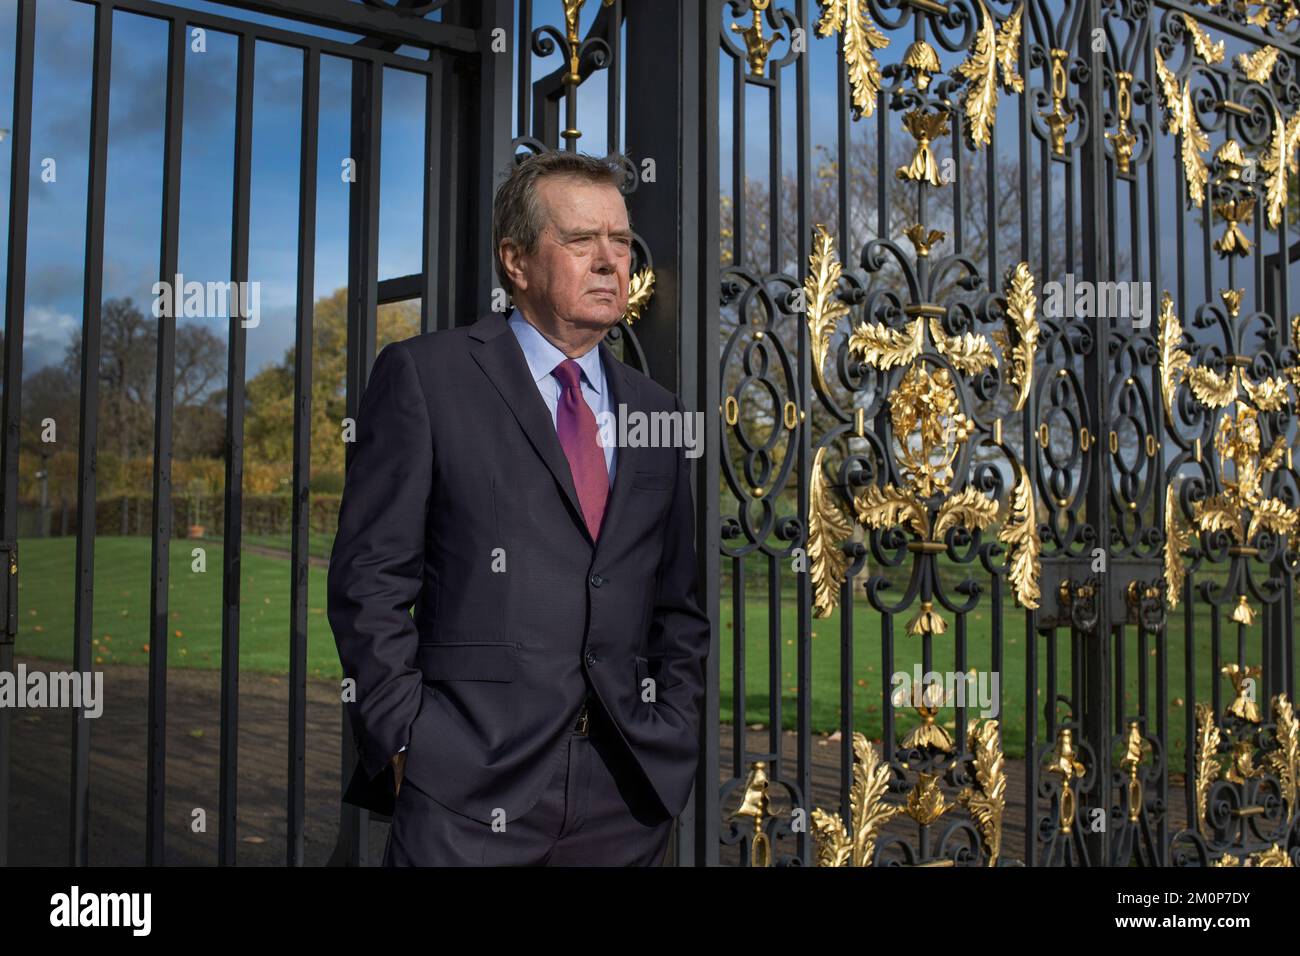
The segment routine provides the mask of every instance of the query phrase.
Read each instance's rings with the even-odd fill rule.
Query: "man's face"
[[[545,224],[535,255],[520,255],[517,261],[522,274],[516,281],[516,297],[575,326],[604,329],[616,324],[627,309],[632,240],[624,200],[618,189],[565,176],[551,176],[540,179],[537,184],[539,198],[546,211]]]

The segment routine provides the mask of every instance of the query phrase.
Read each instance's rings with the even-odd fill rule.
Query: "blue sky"
[[[24,364],[29,372],[61,358],[66,343],[80,324],[94,7],[74,0],[39,0]],[[166,28],[160,20],[119,12],[115,16],[107,198],[104,297],[130,296],[147,309],[157,270],[161,206]],[[281,357],[293,339],[302,55],[292,48],[261,42],[256,53],[250,277],[261,283],[261,322],[248,336],[248,375]],[[208,32],[206,53],[187,52],[182,183],[180,269],[187,279],[228,279],[237,42],[230,35]],[[381,182],[379,266],[383,278],[415,272],[420,258],[424,84],[419,74],[386,69]],[[340,178],[340,163],[347,154],[351,75],[347,60],[326,55],[322,68],[315,283],[318,297],[346,283],[347,185]],[[813,143],[836,142],[836,40],[811,37]],[[766,182],[768,161],[767,90],[749,85],[744,100],[748,114],[746,167],[751,178]],[[606,83],[586,83],[579,96],[580,149],[600,155],[609,147],[604,131]],[[730,188],[731,72],[724,57],[719,122],[723,145],[722,190]],[[791,75],[781,103],[784,168],[793,176],[795,154],[795,86]],[[0,64],[12,64],[17,0],[0,0]],[[1015,157],[1014,97],[1003,96],[998,122],[1002,158]],[[7,221],[12,139],[0,143],[0,204]],[[12,127],[12,70],[0,70],[0,128]],[[1162,194],[1166,269],[1173,263],[1172,194]],[[535,23],[563,24],[561,0],[538,0]],[[1156,146],[1162,182],[1173,167],[1173,141],[1161,135]],[[874,145],[876,117],[854,124],[853,137]],[[231,9],[202,0],[182,0],[177,6],[229,14]],[[533,60],[534,77],[547,73],[560,62],[557,54]],[[293,23],[292,28],[350,42],[350,35]],[[901,58],[905,37],[895,34],[883,60]],[[57,182],[41,181],[41,160],[56,160]],[[284,20],[239,12],[247,20],[286,26]],[[581,25],[585,32],[600,5],[587,3]],[[855,177],[875,168],[869,160],[848,169]],[[226,320],[211,320],[213,333],[225,339]],[[856,251],[841,253],[847,265],[856,269]],[[0,229],[0,253],[8,232]]]

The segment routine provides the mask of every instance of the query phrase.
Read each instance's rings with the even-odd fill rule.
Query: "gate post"
[[[1109,832],[1112,692],[1110,672],[1113,618],[1108,577],[1111,572],[1108,461],[1106,436],[1110,430],[1106,346],[1110,330],[1097,308],[1089,324],[1094,344],[1085,357],[1085,398],[1090,420],[1096,423],[1099,438],[1084,461],[1089,489],[1086,500],[1088,522],[1097,533],[1096,544],[1105,551],[1107,562],[1099,592],[1095,629],[1090,633],[1074,631],[1084,642],[1082,734],[1095,762],[1096,783],[1082,803],[1074,825],[1082,827],[1090,865],[1105,866],[1109,858]],[[1096,282],[1104,278],[1108,237],[1103,234],[1106,217],[1106,160],[1104,149],[1102,53],[1094,51],[1093,31],[1102,29],[1101,0],[1085,0],[1084,18],[1079,35],[1079,56],[1088,64],[1088,79],[1081,87],[1089,123],[1087,138],[1080,146],[1080,203],[1083,231],[1082,260],[1085,281]],[[1100,808],[1108,817],[1101,833],[1094,833],[1087,824],[1088,811]]]
[[[711,643],[707,665],[706,692],[700,719],[700,762],[693,796],[680,817],[671,855],[677,865],[717,865],[719,845],[718,658],[719,612],[719,354],[718,55],[716,40],[722,0],[680,0],[670,4],[629,3],[624,11],[627,28],[627,116],[627,155],[638,172],[644,159],[654,159],[656,182],[642,182],[626,197],[633,228],[654,252],[655,292],[636,328],[652,376],[665,387],[679,394],[686,410],[704,412],[703,450],[694,468],[699,604],[711,621]]]

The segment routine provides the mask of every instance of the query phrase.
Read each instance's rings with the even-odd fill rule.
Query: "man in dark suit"
[[[361,758],[344,799],[393,817],[384,865],[576,864],[658,865],[665,856],[671,825],[690,797],[697,765],[709,625],[697,602],[691,471],[684,446],[611,443],[605,413],[687,415],[679,398],[618,360],[601,340],[627,308],[632,235],[613,163],[562,151],[530,158],[513,168],[494,200],[493,231],[497,273],[515,305],[509,316],[490,312],[472,325],[390,343],[378,354],[361,399],[328,575],[328,612],[345,674],[345,695]]]

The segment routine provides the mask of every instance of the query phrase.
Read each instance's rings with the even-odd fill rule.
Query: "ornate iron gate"
[[[377,304],[421,296],[424,330],[473,320],[493,299],[489,229],[493,178],[517,152],[564,148],[626,153],[628,206],[637,236],[637,304],[616,335],[623,357],[711,415],[695,473],[701,598],[716,623],[697,789],[673,847],[676,863],[758,862],[898,865],[1292,865],[1300,853],[1294,604],[1300,488],[1294,468],[1300,327],[1289,319],[1300,191],[1294,178],[1300,139],[1300,15],[1291,3],[1106,0],[560,0],[563,23],[537,25],[531,0],[233,0],[231,5],[362,34],[353,46],[143,0],[98,0],[94,97],[102,117],[114,9],[170,21],[170,89],[181,89],[187,24],[240,35],[239,148],[246,159],[254,41],[265,38],[305,50],[304,116],[313,116],[321,53],[352,59],[358,181],[350,196],[348,409],[352,412],[374,355]],[[428,75],[422,273],[379,281],[376,256],[380,93],[389,66]],[[35,0],[19,0],[5,342],[22,342]],[[148,825],[150,862],[161,862],[169,473],[160,464],[155,479]],[[302,693],[306,606],[305,435],[295,435],[288,863],[302,863]],[[235,861],[238,563],[226,563],[226,610],[220,860]],[[84,333],[94,355],[102,280],[105,123],[92,126]],[[911,668],[944,675],[998,676],[980,700],[899,696]],[[22,352],[6,349],[4,500],[15,501]],[[88,736],[74,723],[72,861],[86,861]],[[176,271],[179,143],[169,136],[160,275]],[[242,404],[228,408],[227,535],[239,540]],[[94,501],[94,374],[83,373],[81,500]],[[157,461],[169,458],[171,337],[160,333]],[[367,815],[344,805],[336,861],[365,862]],[[301,345],[309,343],[312,220],[298,223]],[[248,182],[235,189],[233,279],[247,274]],[[89,656],[90,584],[78,589],[77,667]],[[0,667],[12,667],[16,580],[10,574]],[[9,715],[0,712],[0,809],[6,804]],[[230,376],[243,377],[241,329],[232,321]],[[309,394],[309,351],[300,348],[294,395]],[[11,571],[16,567],[14,507],[3,511]],[[90,581],[93,535],[78,552],[78,581]],[[563,65],[535,77],[533,58],[560,52]],[[167,129],[181,129],[183,101],[169,97]],[[605,115],[577,106],[600,84]],[[749,675],[757,674],[754,711],[745,712]],[[303,158],[304,196],[315,165]],[[316,150],[305,123],[304,158]]]
[[[732,115],[730,204],[723,208],[722,279],[723,552],[729,565],[733,763],[722,797],[722,843],[740,845],[740,860],[843,865],[1293,865],[1300,860],[1294,600],[1299,489],[1291,451],[1300,374],[1300,318],[1288,322],[1300,135],[1300,14],[1291,3],[932,0],[769,2],[725,3],[718,27]],[[757,605],[767,631],[766,740],[745,745],[746,611]],[[817,722],[838,728],[839,786],[815,780],[814,710],[817,671],[838,678],[839,712]],[[769,130],[766,187],[746,181],[749,122]],[[814,163],[812,125],[834,102],[834,144]],[[811,80],[816,37],[835,38],[835,63]],[[782,753],[782,713],[789,700],[797,709],[792,753]],[[999,678],[974,705],[972,669]],[[797,173],[785,177],[785,129],[791,129]],[[814,636],[839,640],[837,653],[814,654]],[[780,613],[786,585],[796,603],[791,625]],[[783,125],[784,98],[794,100],[794,124]]]

